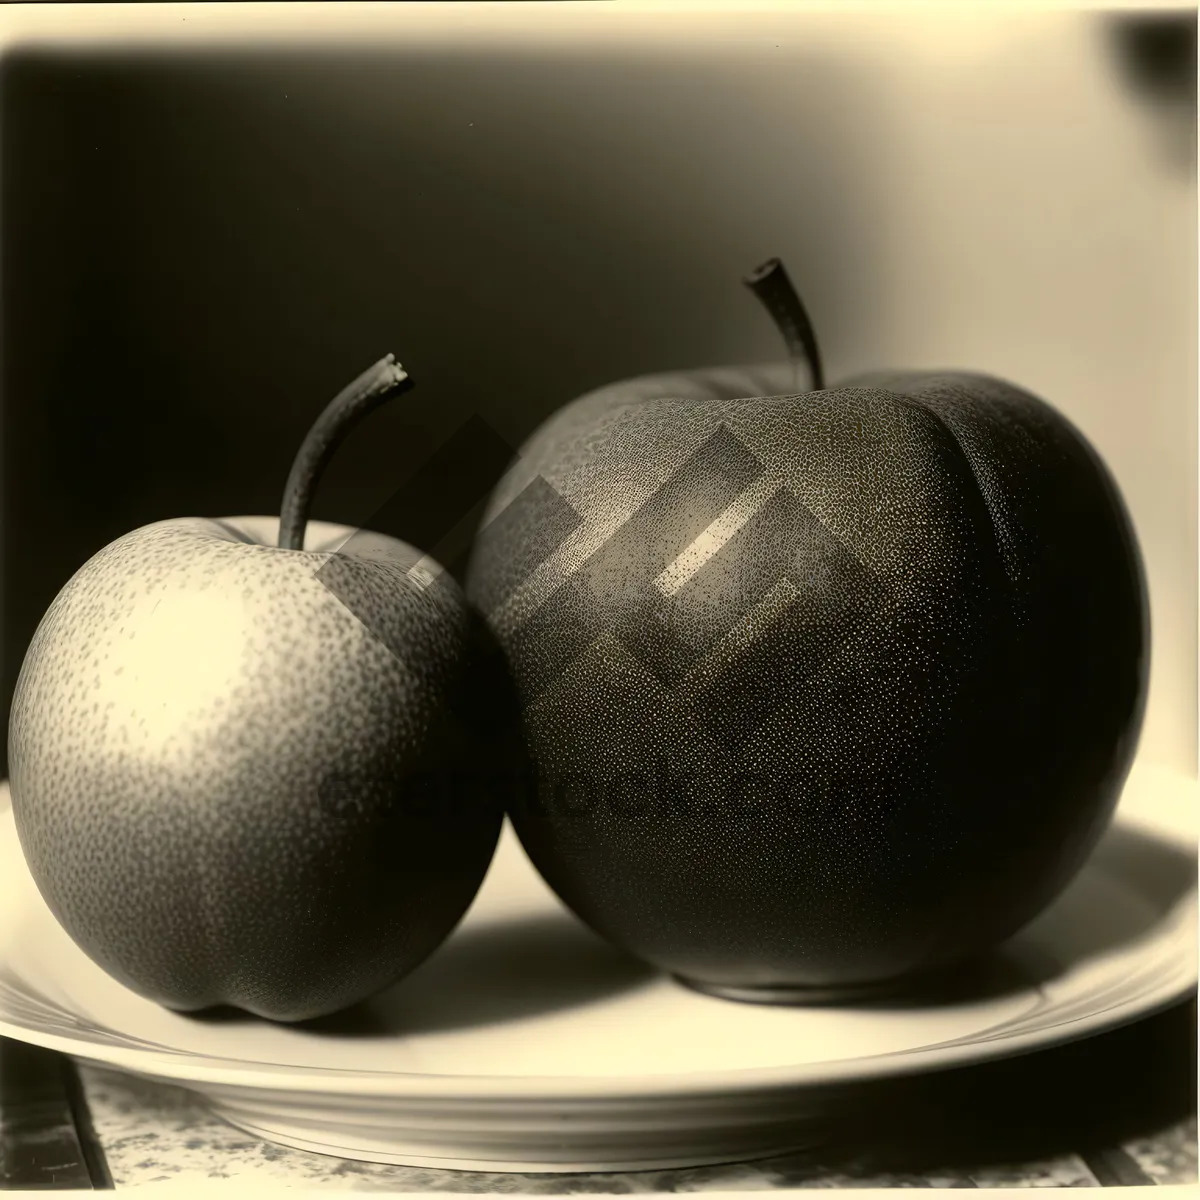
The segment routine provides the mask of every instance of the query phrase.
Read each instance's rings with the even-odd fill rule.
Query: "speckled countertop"
[[[86,1065],[79,1069],[94,1128],[114,1186],[219,1181],[322,1189],[534,1194],[747,1191],[816,1187],[957,1187],[1182,1185],[1197,1183],[1196,1061],[1194,1000],[1132,1026],[1050,1051],[900,1085],[819,1150],[749,1163],[693,1169],[589,1175],[484,1173],[389,1166],[343,1160],[266,1143],[229,1126],[189,1091]]]

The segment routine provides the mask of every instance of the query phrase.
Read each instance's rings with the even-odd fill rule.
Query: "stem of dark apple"
[[[809,316],[781,261],[773,257],[760,265],[743,281],[764,305],[783,337],[798,380],[805,366],[811,378],[811,390],[822,390],[825,385],[823,368],[815,333]]]
[[[313,495],[325,466],[349,432],[365,417],[385,401],[412,388],[414,384],[392,354],[388,354],[363,373],[334,397],[317,419],[305,438],[294,461],[284,489],[278,543],[280,549],[303,550],[304,534]]]

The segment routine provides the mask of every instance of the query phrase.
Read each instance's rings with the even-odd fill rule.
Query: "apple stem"
[[[414,384],[392,354],[388,354],[359,376],[333,398],[308,432],[294,460],[283,494],[278,542],[280,548],[301,551],[311,502],[319,479],[327,463],[349,432],[365,417],[385,401],[410,389]]]
[[[822,363],[815,333],[809,316],[780,259],[771,258],[759,266],[743,281],[764,305],[785,340],[789,355],[799,380],[803,367],[807,366],[811,381],[811,390],[820,391],[825,385]]]

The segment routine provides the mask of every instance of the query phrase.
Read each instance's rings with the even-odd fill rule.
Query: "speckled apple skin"
[[[1079,870],[1110,820],[1135,750],[1143,714],[1149,661],[1148,605],[1136,539],[1116,486],[1097,455],[1063,415],[1029,393],[990,377],[952,371],[871,376],[833,390],[797,393],[790,367],[784,364],[643,377],[602,388],[559,410],[532,437],[492,498],[466,584],[468,597],[483,608],[517,678],[538,782],[511,814],[525,848],[547,881],[583,920],[613,942],[691,982],[772,995],[893,982],[965,960],[1005,939],[1045,908]],[[775,504],[799,536],[737,535],[670,599],[650,582],[743,486]],[[687,521],[647,519],[601,570],[583,565],[696,450],[712,438],[707,464],[679,493]],[[564,499],[578,516],[577,527],[533,574],[522,574],[520,548],[563,517]],[[742,448],[764,468],[756,479]]]
[[[312,548],[338,545],[352,530],[310,521],[303,552],[276,548],[277,518],[169,519],[135,530],[100,550],[63,587],[36,630],[19,674],[8,733],[12,804],[19,839],[36,884],[60,923],[83,950],[111,975],[145,997],[181,1011],[228,1005],[284,1022],[316,1017],[344,1008],[402,977],[446,938],[477,892],[498,840],[503,806],[484,789],[435,790],[477,746],[456,699],[474,683],[476,637],[461,592],[447,575],[423,587],[408,573],[419,553],[392,538],[362,534],[339,555]]]

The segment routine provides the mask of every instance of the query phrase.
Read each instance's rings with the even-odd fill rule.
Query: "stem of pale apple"
[[[805,366],[811,379],[811,390],[822,390],[825,385],[823,368],[816,336],[809,316],[781,261],[773,257],[760,265],[743,281],[764,305],[783,337],[799,384]]]
[[[321,475],[332,456],[349,432],[364,418],[385,401],[410,389],[414,384],[392,354],[388,354],[363,373],[334,397],[317,419],[305,438],[294,461],[284,489],[278,543],[280,549],[303,550],[304,534],[312,499]]]

